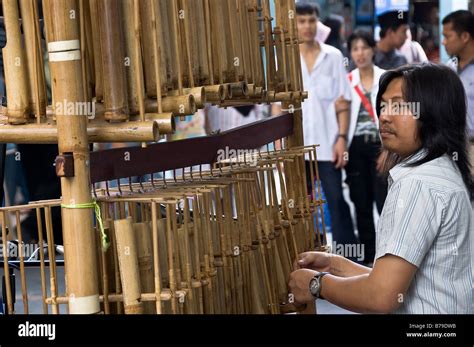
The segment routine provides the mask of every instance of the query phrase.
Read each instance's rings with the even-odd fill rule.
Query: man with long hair
[[[439,314],[452,313],[459,314],[474,313],[474,226],[470,199],[473,194],[473,184],[467,150],[466,98],[462,82],[454,71],[448,67],[429,64],[406,66],[387,72],[382,76],[376,104],[380,123],[380,134],[383,146],[389,153],[387,163],[389,191],[377,228],[375,262],[373,268],[365,267],[339,256],[320,252],[310,252],[302,254],[298,263],[300,268],[290,275],[289,286],[296,303],[306,303],[320,297],[351,311],[366,313],[420,313]]]

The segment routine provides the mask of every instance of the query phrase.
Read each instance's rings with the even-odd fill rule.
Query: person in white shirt
[[[348,48],[352,59],[357,67],[349,74],[352,90],[351,114],[349,132],[349,160],[346,168],[347,180],[350,190],[350,196],[355,206],[358,235],[361,243],[364,247],[364,263],[369,264],[373,262],[375,254],[375,228],[373,215],[374,201],[380,215],[387,194],[386,179],[377,171],[377,163],[381,153],[381,143],[378,131],[378,119],[375,113],[375,104],[379,86],[379,79],[385,71],[374,65],[373,61],[376,47],[376,43],[371,33],[364,31],[356,31],[348,38]]]
[[[376,105],[383,147],[389,152],[386,169],[389,173],[389,191],[377,228],[376,258],[373,268],[365,267],[340,256],[321,252],[309,252],[301,254],[298,264],[300,268],[290,275],[288,286],[296,304],[308,303],[318,298],[324,298],[330,302],[353,312],[368,313],[434,314],[474,314],[474,222],[470,199],[473,194],[473,179],[470,173],[467,142],[466,98],[460,78],[449,67],[431,64],[412,65],[385,72],[381,79]]]
[[[343,56],[340,51],[335,48],[315,40],[317,29],[319,10],[317,6],[308,2],[297,2],[296,7],[298,36],[302,42],[300,46],[303,82],[304,89],[308,91],[309,96],[302,105],[304,141],[305,145],[319,144],[317,152],[320,179],[325,193],[330,214],[333,239],[337,244],[347,244],[356,245],[358,242],[355,236],[349,207],[343,196],[342,183],[342,170],[347,162],[347,148],[351,91],[345,68]],[[311,182],[307,173],[307,180],[309,187]]]
[[[422,46],[418,42],[413,40],[412,37],[411,31],[408,27],[406,33],[407,38],[403,46],[399,49],[399,53],[401,53],[407,60],[408,64],[421,63],[428,62],[428,58]]]

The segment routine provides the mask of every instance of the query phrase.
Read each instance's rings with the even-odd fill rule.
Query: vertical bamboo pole
[[[75,299],[69,301],[69,313],[96,313],[100,311],[97,269],[97,260],[95,256],[95,238],[93,232],[93,223],[90,209],[69,208],[62,211],[63,234],[65,254],[66,289],[68,296]],[[80,57],[79,30],[78,16],[73,19],[66,20],[64,16],[71,13],[78,13],[77,2],[73,0],[45,0],[51,19],[52,26],[49,47],[50,65],[54,99],[75,103],[84,101],[82,85],[82,73]],[[62,202],[69,205],[88,204],[92,201],[88,166],[89,158],[89,153],[87,131],[87,117],[56,114],[58,133],[58,144],[60,153],[73,153],[74,161],[74,177],[66,178],[61,178]]]

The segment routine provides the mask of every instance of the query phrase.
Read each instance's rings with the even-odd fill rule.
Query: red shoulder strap
[[[362,103],[364,107],[368,112],[373,122],[375,123],[375,113],[371,103],[363,93],[358,85],[357,84],[354,88],[356,92],[360,98]],[[349,73],[348,77],[350,81],[351,83],[353,79],[352,73]]]

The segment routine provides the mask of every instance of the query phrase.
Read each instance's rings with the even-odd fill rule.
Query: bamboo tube
[[[3,254],[4,273],[5,279],[5,286],[7,303],[6,308],[7,306],[7,313],[12,314],[14,313],[13,306],[13,300],[11,284],[10,279],[10,270],[8,265],[8,261],[7,242],[6,222],[8,218],[7,212],[3,211],[2,216],[2,246],[4,251]]]
[[[204,86],[207,98],[208,101],[212,103],[219,103],[225,100],[226,96],[226,93],[224,85],[212,85],[208,86]]]
[[[17,227],[18,245],[19,254],[20,262],[20,272],[21,286],[22,298],[24,309],[24,314],[29,314],[28,301],[28,297],[27,290],[25,273],[24,258],[24,246],[22,238],[22,233],[20,217],[20,212],[16,210],[16,223]]]
[[[207,55],[209,42],[207,38],[204,1],[181,0],[187,4],[186,5],[188,9],[187,16],[190,16],[191,26],[191,30],[189,30],[190,38],[190,55],[193,60],[193,69],[195,76],[195,85],[210,85],[210,69],[208,57]]]
[[[46,285],[45,262],[43,249],[44,245],[43,238],[43,229],[41,217],[41,209],[37,207],[36,209],[36,217],[38,232],[38,242],[41,248],[39,252],[40,262],[40,270],[41,284],[42,294],[43,302],[42,300],[43,310],[43,314],[48,314],[48,306],[45,301],[47,295],[46,292]]]
[[[31,112],[30,103],[30,90],[27,79],[28,67],[24,50],[21,44],[22,41],[20,29],[18,4],[16,0],[6,0],[2,2],[3,7],[4,21],[7,43],[3,50],[2,49],[5,73],[5,79],[7,94],[7,110],[8,122],[11,124],[25,124]]]
[[[197,87],[193,88],[184,88],[183,91],[184,94],[189,94],[193,96],[196,104],[196,108],[200,109],[204,108],[205,105],[207,101],[207,92],[205,87]],[[167,95],[170,96],[178,96],[180,91],[176,90],[172,90],[174,91],[169,91]]]
[[[166,209],[166,238],[168,262],[169,270],[168,268],[169,276],[169,287],[172,294],[171,307],[172,313],[176,314],[178,309],[177,302],[176,289],[177,291],[176,274],[175,261],[174,246],[173,223],[172,218],[174,218],[172,215],[172,207],[174,211],[174,204],[167,204]]]
[[[20,0],[20,5],[22,17],[22,26],[25,38],[25,49],[29,80],[29,92],[28,94],[30,98],[29,107],[31,110],[35,110],[37,117],[44,116],[47,104],[47,100],[45,87],[45,79],[43,66],[42,62],[43,58],[40,47],[41,43],[38,38],[38,33],[39,29],[37,23],[38,19],[35,15],[33,6],[34,2],[27,0]]]
[[[58,294],[57,272],[56,270],[55,247],[53,229],[51,215],[51,207],[45,207],[45,217],[47,236],[48,253],[50,269],[50,288],[51,296],[53,304],[52,311],[53,314],[59,314],[60,312],[58,303],[56,302],[56,298]],[[76,296],[70,295],[71,298]]]
[[[95,90],[95,94],[97,102],[102,102],[104,99],[104,72],[102,62],[102,48],[100,31],[99,27],[101,19],[101,13],[99,9],[99,0],[89,0],[90,15],[91,23],[91,38],[93,49],[94,72]],[[45,19],[46,17],[46,12],[45,13]],[[46,27],[49,28],[48,24]]]
[[[149,114],[145,114],[145,119],[148,121],[153,121],[157,123],[158,125],[158,130],[160,135],[169,134],[174,134],[176,129],[175,117],[173,113],[152,114],[148,113]]]
[[[136,77],[138,66],[142,62],[137,62],[135,55],[135,43],[134,20],[134,0],[121,0],[120,2],[123,21],[124,38],[125,60],[125,68],[127,84],[128,104],[130,114],[137,114],[141,111],[139,109],[138,85],[136,82]]]
[[[161,274],[159,260],[159,252],[161,255],[161,251],[159,249],[158,227],[157,216],[157,206],[156,202],[152,202],[152,208],[151,212],[152,216],[152,227],[153,249],[153,258],[154,280],[154,290],[156,297],[156,313],[161,315],[162,311],[162,305],[159,296],[161,292]]]
[[[126,219],[118,220],[114,221],[117,246],[117,251],[124,298],[125,314],[140,314],[144,313],[143,303],[141,301],[141,283],[139,266],[138,261],[138,251],[133,230],[132,220],[128,218]]]
[[[126,87],[126,79],[124,59],[124,53],[121,23],[118,19],[121,18],[119,0],[97,0],[99,13],[103,16],[99,22],[100,40],[102,55],[103,83],[104,83],[105,119],[109,121],[124,121],[128,119],[128,99]]]
[[[153,254],[151,232],[149,223],[134,223],[133,227],[136,239],[138,258],[138,262],[140,273],[141,293],[154,293],[153,264]],[[154,303],[144,303],[144,313],[152,314],[156,312]]]
[[[189,115],[193,114],[197,111],[196,104],[194,98],[191,94],[186,95],[172,96],[163,97],[162,102],[163,112],[171,112],[177,115]],[[152,99],[147,99],[145,106],[146,112],[154,112],[157,107],[157,101]]]
[[[144,122],[134,122],[120,123],[109,125],[97,122],[90,123],[87,129],[87,134],[88,142],[95,143],[120,141],[121,142],[154,142],[159,138],[160,132],[159,133],[160,122],[165,129],[172,127],[170,117],[158,121],[152,120],[148,120]],[[2,135],[2,142],[8,143],[29,144],[54,144],[58,142],[58,127],[54,125],[44,124],[29,124],[21,127],[10,125],[0,125],[0,131]]]
[[[62,209],[62,216],[65,256],[67,292],[69,296],[74,296],[75,300],[69,303],[69,313],[94,313],[99,312],[97,265],[97,261],[95,257],[95,242],[90,209],[71,209]],[[72,102],[82,102],[84,98],[81,84],[82,78],[80,56],[77,44],[75,50],[65,50],[67,44],[78,42],[79,30],[77,21],[63,21],[61,16],[72,11],[78,12],[77,5],[74,0],[54,1],[46,0],[45,5],[51,16],[51,35],[49,44],[50,52],[50,65],[54,99]],[[58,144],[60,153],[73,152],[75,173],[74,178],[61,178],[62,200],[65,204],[87,204],[92,201],[88,169],[89,151],[87,137],[87,119],[83,117],[74,117],[57,114]],[[81,232],[76,232],[79,224]]]
[[[159,54],[159,50],[154,48],[153,41],[154,26],[153,24],[151,15],[153,10],[154,5],[152,0],[140,0],[139,3],[141,22],[141,24],[143,60],[144,64],[143,64],[145,80],[146,95],[151,98],[157,98],[157,77],[155,73],[155,56]]]
[[[161,51],[162,49],[158,42],[160,41],[159,34],[160,33],[159,29],[161,22],[161,20],[157,13],[159,14],[159,9],[154,1],[151,6],[152,40],[153,44],[154,56],[153,63],[154,61],[154,68],[156,83],[155,90],[156,88],[157,110],[158,113],[163,113],[161,101],[162,97],[162,83],[161,81],[162,67]]]

